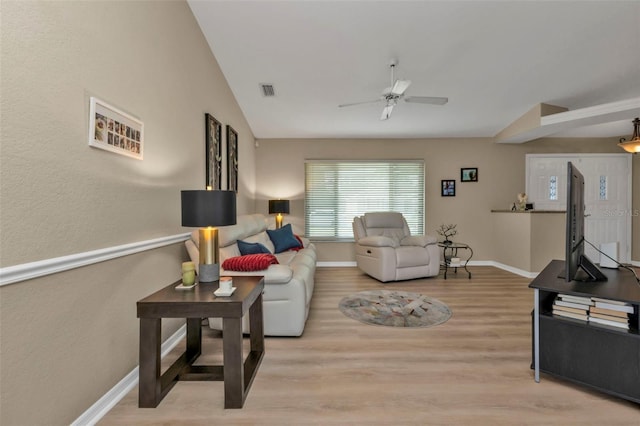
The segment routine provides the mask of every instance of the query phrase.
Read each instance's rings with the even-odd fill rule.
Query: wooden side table
[[[174,288],[182,282],[178,281],[137,302],[137,315],[140,319],[139,384],[139,408],[155,408],[178,380],[197,381],[224,381],[225,399],[225,408],[242,408],[246,397],[264,355],[264,338],[262,300],[264,285],[262,277],[241,276],[232,278],[235,291],[230,297],[216,297],[213,292],[218,288],[218,282],[208,283],[199,283],[193,290],[178,290]],[[186,318],[187,323],[186,350],[161,376],[160,372],[161,322],[162,318]],[[221,317],[223,321],[223,365],[210,366],[192,365],[201,353],[201,319],[209,317]],[[242,329],[242,316],[249,311],[250,331],[250,351],[243,362]]]

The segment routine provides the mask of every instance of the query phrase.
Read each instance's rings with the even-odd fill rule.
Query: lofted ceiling
[[[189,4],[256,138],[410,138],[493,137],[536,105],[544,103],[575,110],[637,98],[640,102],[640,1],[294,1],[222,1],[188,0]],[[450,102],[441,106],[399,102],[389,120],[380,121],[383,103],[338,108],[339,104],[377,99],[390,84],[389,62],[397,59],[396,77],[413,81],[405,95],[448,97]],[[598,137],[627,136],[633,131],[631,119],[640,114],[639,107],[599,122],[597,126],[580,123],[562,129],[556,136]],[[275,97],[263,97],[260,83],[274,84]]]

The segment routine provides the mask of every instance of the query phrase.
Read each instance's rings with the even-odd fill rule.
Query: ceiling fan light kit
[[[365,104],[383,102],[385,103],[380,120],[386,120],[391,117],[391,113],[398,100],[403,99],[407,102],[435,105],[443,105],[448,102],[448,98],[444,97],[410,96],[405,98],[405,92],[411,84],[411,80],[405,80],[395,79],[394,71],[398,61],[393,60],[390,62],[391,76],[391,85],[383,91],[379,99],[361,102],[342,104],[338,107],[344,107]]]
[[[640,118],[636,117],[632,122],[634,125],[634,131],[631,140],[627,141],[625,138],[621,138],[618,146],[630,153],[640,153]]]

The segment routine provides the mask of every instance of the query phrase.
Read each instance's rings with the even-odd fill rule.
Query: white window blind
[[[403,213],[412,234],[419,235],[424,232],[424,162],[411,160],[403,161],[324,161],[314,160],[305,162],[305,235],[311,238],[333,240],[353,238],[352,222],[354,217],[368,212],[393,211]]]

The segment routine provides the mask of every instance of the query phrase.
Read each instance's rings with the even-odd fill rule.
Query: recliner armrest
[[[359,239],[356,243],[362,246],[379,247],[394,247],[392,248],[398,247],[398,242],[392,238],[379,235],[381,236],[369,236]]]
[[[409,236],[402,239],[400,243],[401,246],[415,246],[426,247],[427,245],[434,244],[438,241],[435,237],[426,235],[417,235],[415,236]]]

